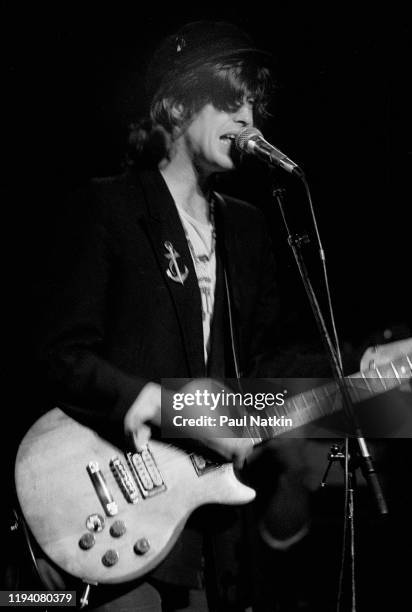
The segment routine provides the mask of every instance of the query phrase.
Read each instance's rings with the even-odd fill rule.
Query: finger
[[[377,347],[369,347],[365,352],[362,357],[360,364],[360,371],[364,371],[376,368],[375,367],[375,361],[376,357]]]
[[[412,339],[410,338],[404,340],[392,342],[384,345],[378,345],[368,348],[363,355],[361,361],[360,366],[361,372],[370,369],[374,369],[378,366],[383,365],[387,363],[411,352],[412,350]]]
[[[148,443],[150,439],[151,435],[151,428],[145,424],[141,424],[138,429],[138,430],[133,433],[133,439],[135,447],[138,452],[141,452]]]

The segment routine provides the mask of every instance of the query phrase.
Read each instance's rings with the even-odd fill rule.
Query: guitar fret
[[[263,441],[268,438],[264,438],[261,434],[260,428],[256,425],[253,424],[252,427],[252,431],[254,432],[254,436],[260,441],[258,442],[263,442]]]
[[[351,399],[355,398],[356,401],[361,401],[362,398],[358,388],[355,384],[355,381],[353,380],[350,377],[346,379],[351,386],[351,388],[349,392]]]
[[[401,380],[398,372],[396,368],[393,363],[394,362],[390,362],[390,364],[392,368],[392,370],[393,370],[398,381]]]
[[[384,389],[385,389],[386,391],[387,387],[385,384],[384,379],[381,374],[378,368],[377,367],[375,368],[377,375],[378,373],[378,377],[380,380]]]
[[[312,389],[312,394],[314,398],[316,404],[320,404],[320,401],[316,393],[316,389]]]
[[[328,393],[329,396],[332,401],[333,399],[333,403],[331,404],[330,413],[334,413],[340,411],[342,408],[341,398],[341,391],[339,387],[334,383],[332,385],[328,385],[327,389],[329,390],[330,387],[330,393]]]
[[[299,405],[300,403],[299,410],[300,415],[302,418],[303,424],[305,424],[310,421],[310,414],[308,414],[308,410],[311,409],[306,400],[305,394],[303,393],[302,393],[297,396],[299,399]]]
[[[361,373],[361,375],[365,382],[368,390],[370,392],[372,392],[372,390],[368,381],[368,379],[365,375],[363,370]]]
[[[329,389],[329,385],[325,385],[322,389],[323,392],[326,397],[329,397],[330,396]]]
[[[292,418],[293,422],[297,424],[299,426],[305,425],[306,424],[306,420],[300,408],[297,404],[294,397],[293,399],[292,397],[292,401],[294,408],[293,416]]]
[[[332,413],[336,411],[336,399],[339,393],[339,389],[335,383],[332,384],[327,386],[327,391],[325,394],[327,398],[329,403],[328,406],[328,410],[331,414]]]
[[[292,397],[291,401],[292,401],[295,411],[295,412],[299,412],[299,408],[296,403],[295,397]]]
[[[271,438],[270,433],[268,429],[268,426],[264,425],[260,425],[261,429],[263,427],[264,432],[267,439],[269,439]],[[275,430],[275,428],[272,428],[273,433]]]
[[[259,428],[255,425],[252,425],[251,428],[247,428],[248,430],[249,435],[252,439],[254,443],[254,444],[258,444],[262,442],[263,442],[263,438],[259,435],[257,434],[260,434]],[[250,434],[250,429],[251,431],[253,435]]]
[[[315,405],[318,409],[320,413],[321,417],[322,416],[325,414],[324,412],[322,403],[317,394],[315,389],[311,389],[313,390],[311,391],[314,399]]]

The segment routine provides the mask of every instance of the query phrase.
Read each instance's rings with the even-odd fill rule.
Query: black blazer
[[[65,407],[76,417],[99,429],[122,435],[122,418],[148,380],[159,381],[163,378],[204,377],[206,373],[204,362],[200,295],[196,275],[182,226],[172,196],[158,171],[137,172],[133,170],[119,177],[93,180],[88,189],[76,194],[71,216],[71,229],[64,232],[65,238],[59,236],[60,256],[55,258],[54,274],[48,283],[51,289],[45,299],[47,306],[39,348],[39,360],[51,403]],[[244,375],[258,375],[260,361],[273,341],[277,304],[272,249],[262,214],[254,207],[226,196],[217,200],[215,213],[219,262],[216,303],[222,310],[222,317],[216,316],[212,328],[212,352],[227,321],[227,302],[223,279],[223,266],[227,274],[240,368]],[[180,256],[181,267],[187,266],[189,273],[183,286],[167,277],[166,241],[170,241]],[[222,377],[231,373],[227,348],[225,363],[220,359],[216,374]]]

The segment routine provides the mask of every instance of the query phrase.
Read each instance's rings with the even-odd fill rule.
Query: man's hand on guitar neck
[[[126,436],[132,439],[137,451],[147,444],[151,436],[151,426],[160,427],[161,419],[162,395],[165,400],[165,392],[158,383],[149,382],[144,387],[126,414],[124,420],[124,428]],[[222,456],[225,460],[233,462],[236,468],[241,468],[253,448],[253,441],[248,438],[235,438],[229,428],[227,428],[227,437],[208,436],[208,428],[202,428],[202,434],[197,436],[195,428],[187,428],[187,438],[196,438],[206,447]],[[194,379],[179,390],[183,393],[190,393],[218,383],[210,379]],[[200,406],[186,407],[185,415],[189,417],[197,417],[200,413]],[[219,383],[219,391],[223,386]],[[170,407],[173,399],[170,399]],[[183,434],[186,428],[182,428]],[[172,398],[172,391],[169,396]]]
[[[361,359],[360,366],[361,371],[365,371],[375,369],[382,365],[395,360],[401,356],[412,353],[412,338],[402,340],[393,342],[386,344],[369,347],[364,353]],[[401,391],[411,392],[411,379],[405,381],[400,387]]]

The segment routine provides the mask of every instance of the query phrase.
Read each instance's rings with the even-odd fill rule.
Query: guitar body
[[[193,510],[202,505],[211,503],[232,504],[247,503],[254,498],[256,492],[237,481],[231,464],[209,464],[202,458],[161,442],[151,441],[149,450],[128,455],[56,408],[37,420],[21,442],[16,459],[15,482],[18,497],[23,514],[40,547],[59,566],[69,573],[88,582],[117,583],[134,579],[144,575],[162,561],[172,547]],[[346,378],[348,391],[354,403],[399,386],[412,376],[412,338],[384,346],[386,354],[380,360],[378,351],[373,351],[369,369]],[[333,383],[290,398],[281,409],[298,427],[340,409],[341,402],[336,402],[338,387]],[[272,436],[281,435],[284,428],[273,427]]]
[[[24,517],[40,547],[63,570],[87,582],[118,583],[137,578],[145,574],[161,562],[170,550],[181,532],[187,519],[194,509],[207,503],[242,504],[252,501],[256,492],[237,481],[231,463],[198,471],[190,455],[178,448],[155,441],[150,441],[150,452],[161,474],[163,484],[153,496],[138,495],[136,503],[132,503],[124,494],[110,466],[113,456],[124,460],[123,452],[68,416],[56,407],[35,422],[22,441],[17,454],[15,477],[17,494]],[[106,511],[88,468],[91,462],[96,462],[117,509],[117,513],[111,517]],[[100,531],[90,526],[90,516],[103,518],[104,526]],[[120,523],[125,532],[120,535],[110,533]],[[94,540],[90,549],[78,545],[83,535],[87,546]]]

